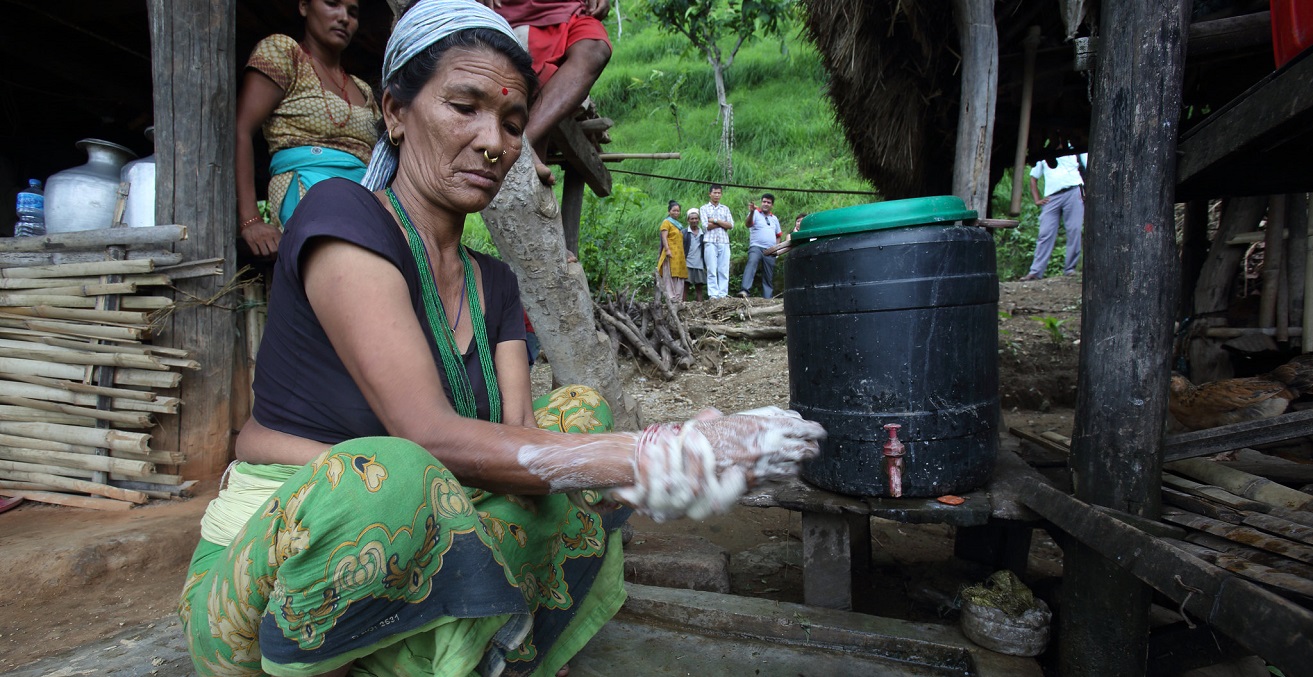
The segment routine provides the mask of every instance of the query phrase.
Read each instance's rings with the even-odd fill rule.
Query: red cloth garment
[[[585,7],[583,0],[502,0],[496,11],[515,28],[526,25],[543,27],[563,24],[576,14],[584,15]]]
[[[566,51],[574,44],[582,40],[602,40],[610,47],[609,37],[603,24],[593,17],[581,14],[572,15],[565,23],[547,26],[531,26],[529,30],[529,52],[533,59],[533,67],[542,83],[546,83],[556,71],[565,58]]]

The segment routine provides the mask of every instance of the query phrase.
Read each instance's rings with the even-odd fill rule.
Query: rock
[[[697,536],[655,536],[639,533],[625,548],[625,580],[634,583],[664,587],[723,593],[730,592],[729,555],[725,549]]]
[[[765,543],[751,549],[736,553],[731,559],[729,566],[730,574],[735,577],[760,578],[777,573],[787,565],[792,565],[801,569],[802,563],[802,545],[799,541],[789,541]]]

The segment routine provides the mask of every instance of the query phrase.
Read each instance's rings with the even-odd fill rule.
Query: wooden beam
[[[1163,447],[1163,459],[1165,463],[1274,442],[1283,441],[1303,436],[1313,435],[1313,410],[1306,410],[1257,421],[1250,421],[1203,430],[1166,436]]]
[[[1313,122],[1313,59],[1306,53],[1262,80],[1208,117],[1181,138],[1179,149],[1178,179],[1182,195],[1190,197],[1308,192],[1313,174],[1304,162],[1271,164],[1263,171],[1246,175],[1237,175],[1237,160],[1244,160],[1247,167],[1279,150],[1289,139],[1308,134]]]
[[[236,214],[234,179],[236,57],[234,53],[236,0],[148,0],[153,68],[156,164],[156,219],[166,222],[196,224],[188,239],[175,245],[175,251],[192,260],[221,257],[227,270],[235,270]],[[219,476],[229,461],[232,436],[230,411],[235,325],[226,304],[235,305],[230,299],[216,298],[214,303],[200,304],[171,313],[159,338],[165,345],[192,350],[203,368],[182,383],[177,397],[187,403],[179,416],[164,419],[155,437],[163,448],[181,450],[188,460],[181,470],[186,477],[201,479]],[[211,299],[224,287],[224,279],[201,277],[177,282],[178,290],[197,299]],[[205,68],[197,68],[197,55],[207,55]]]
[[[974,209],[980,217],[987,216],[991,191],[990,166],[999,69],[998,40],[993,0],[953,0],[953,15],[959,41],[962,68],[953,178],[953,193],[964,200],[968,209]]]
[[[1026,504],[1083,545],[1130,573],[1179,605],[1181,609],[1231,638],[1289,674],[1298,674],[1313,662],[1313,644],[1307,640],[1313,633],[1313,612],[1188,554],[1113,517],[1034,479],[1023,499]],[[1104,653],[1121,653],[1131,650],[1126,646],[1109,644],[1103,649]],[[1109,636],[1111,619],[1103,619],[1095,630]],[[1110,590],[1086,590],[1089,595],[1111,596]],[[1101,663],[1108,659],[1096,656],[1085,656],[1087,661]],[[1143,662],[1145,653],[1129,657],[1136,663]],[[1070,577],[1064,577],[1064,589],[1072,584]],[[1107,646],[1117,646],[1118,652],[1108,652]],[[1078,669],[1073,674],[1093,674]]]
[[[1155,518],[1160,510],[1161,433],[1166,422],[1168,381],[1178,270],[1174,224],[1175,148],[1179,122],[1188,3],[1106,2],[1101,7],[1098,65],[1095,73],[1087,207],[1086,271],[1078,395],[1071,460],[1077,498],[1139,517]],[[1146,674],[1151,591],[1087,542],[1066,549],[1058,672],[1075,677]]]
[[[1213,20],[1196,22],[1190,25],[1189,31],[1188,52],[1191,59],[1204,55],[1255,48],[1270,47],[1272,39],[1272,32],[1270,12],[1264,11],[1249,14]]]
[[[572,119],[566,119],[560,123],[551,135],[552,147],[561,152],[565,163],[578,169],[586,183],[599,198],[611,195],[612,185],[610,174],[598,155],[598,151],[580,128],[578,122]]]

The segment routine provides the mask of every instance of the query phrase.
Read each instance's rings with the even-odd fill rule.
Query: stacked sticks
[[[175,306],[169,288],[179,278],[222,273],[215,260],[186,263],[163,247],[187,237],[183,226],[159,226],[147,228],[118,228],[0,241],[0,494],[56,504],[120,511],[153,498],[181,495],[189,485],[162,467],[184,462],[181,452],[152,450],[149,443],[157,415],[177,414],[180,402],[171,392],[180,385],[183,370],[200,369],[185,350],[146,344]]]

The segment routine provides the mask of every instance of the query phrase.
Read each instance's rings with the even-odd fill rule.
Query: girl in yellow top
[[[667,295],[677,303],[682,303],[684,282],[688,275],[683,244],[682,224],[678,221],[681,213],[681,205],[673,200],[668,203],[668,215],[662,222],[660,228],[660,240],[661,250],[657,266],[657,287],[659,292]]]
[[[237,104],[236,180],[240,233],[255,256],[269,256],[277,252],[282,226],[310,186],[325,178],[340,177],[361,181],[377,137],[376,123],[381,113],[368,84],[344,71],[340,58],[355,34],[359,21],[359,0],[300,0],[299,9],[306,22],[302,41],[278,33],[264,39],[255,48],[247,64]],[[271,214],[269,222],[263,221],[256,205],[253,138],[257,130],[262,130],[272,156],[268,195]]]

